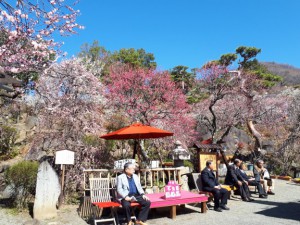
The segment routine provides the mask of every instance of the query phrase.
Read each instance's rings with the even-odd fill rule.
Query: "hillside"
[[[281,64],[273,62],[262,62],[262,64],[266,66],[270,72],[274,73],[283,77],[284,79],[283,85],[299,85],[300,83],[300,68],[297,68],[287,64]]]

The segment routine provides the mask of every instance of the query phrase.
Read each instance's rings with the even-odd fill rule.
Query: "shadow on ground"
[[[153,219],[166,218],[166,217],[170,218],[170,222],[171,221],[170,214],[170,208],[168,207],[163,208],[151,209],[149,214],[148,219]],[[192,209],[187,207],[177,206],[176,210],[176,214],[177,216],[182,215],[187,215],[190,213],[200,213],[201,211],[201,209],[200,204],[191,204],[191,206],[194,206],[198,208],[199,210],[200,211],[194,210]]]
[[[150,209],[148,219],[162,219],[169,218],[171,222],[172,220],[170,217],[170,207],[164,207],[162,208]],[[200,213],[201,211],[201,205],[199,204],[188,204],[191,206],[196,207],[196,210],[189,208],[189,206],[185,207],[181,206],[177,206],[176,211],[177,216],[182,215],[188,215],[191,213]],[[117,209],[118,218],[120,223],[125,223],[125,216],[124,212],[121,207]],[[109,218],[111,217],[109,208],[103,211],[102,217],[105,218]],[[89,217],[84,220],[89,224],[94,224],[94,221],[92,216]],[[137,218],[139,210],[137,207],[134,211],[134,214]],[[210,206],[208,203],[208,207],[210,208]],[[104,224],[110,224],[108,223],[110,222],[106,223]]]
[[[254,203],[259,203],[269,205],[274,205],[275,207],[260,211],[261,212],[256,212],[256,214],[260,214],[265,216],[278,218],[285,219],[295,220],[300,222],[300,203],[296,202],[279,203],[279,202],[260,201]]]
[[[262,204],[266,205],[275,206],[272,208],[270,208],[254,213],[270,217],[285,219],[295,220],[300,222],[300,201],[294,202],[287,202],[281,203],[283,202],[276,202],[270,201],[266,200],[254,200],[256,201],[249,203]],[[232,200],[237,201],[241,201],[240,196],[233,196]],[[252,191],[252,196],[256,199],[258,199],[258,195],[253,193]]]

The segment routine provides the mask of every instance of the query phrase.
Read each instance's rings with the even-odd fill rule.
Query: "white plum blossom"
[[[19,71],[19,69],[17,68],[13,68],[15,67],[11,68],[10,72],[14,73],[18,73]]]
[[[42,73],[37,83],[37,91],[42,95],[38,95],[34,107],[38,116],[38,124],[36,128],[36,133],[33,138],[32,144],[30,147],[30,152],[39,151],[43,145],[43,140],[51,140],[51,144],[50,148],[58,149],[58,147],[72,149],[75,153],[75,164],[68,170],[66,178],[66,186],[71,187],[74,183],[69,181],[74,177],[69,175],[75,172],[78,176],[79,172],[75,169],[81,168],[86,161],[90,161],[88,165],[99,163],[95,161],[93,151],[89,146],[84,144],[84,137],[87,135],[92,135],[96,137],[105,132],[104,129],[104,111],[105,99],[103,94],[104,88],[99,80],[91,73],[87,72],[80,60],[76,59],[54,64]]]
[[[19,9],[14,12],[16,16],[17,15],[21,15],[21,10]]]
[[[14,69],[18,68],[19,72],[26,71],[40,71],[44,69],[45,64],[49,66],[51,62],[50,53],[53,54],[60,55],[59,47],[60,47],[62,43],[57,43],[53,41],[52,36],[58,33],[62,35],[69,35],[75,33],[77,29],[81,29],[81,26],[76,23],[76,19],[79,14],[77,10],[73,9],[74,4],[58,0],[44,1],[40,1],[22,0],[22,4],[18,4],[11,10],[9,10],[5,7],[6,3],[11,5],[10,0],[2,0],[0,6],[0,31],[3,36],[7,37],[7,41],[1,42],[0,47],[0,71],[17,71]]]
[[[15,18],[13,16],[7,15],[7,20],[11,22],[14,22],[15,20]]]

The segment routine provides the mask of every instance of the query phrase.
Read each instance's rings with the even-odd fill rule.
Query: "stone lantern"
[[[174,167],[183,167],[184,165],[184,160],[188,160],[190,159],[190,155],[188,151],[182,147],[182,143],[181,142],[177,140],[175,143],[175,148],[170,154],[174,162]]]

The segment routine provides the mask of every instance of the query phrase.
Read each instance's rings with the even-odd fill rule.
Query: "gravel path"
[[[149,220],[149,224],[157,224],[164,225],[162,224],[183,225],[198,224],[202,223],[214,225],[215,224],[238,224],[245,224],[249,225],[251,224],[260,225],[273,224],[271,225],[280,224],[300,224],[300,185],[289,184],[285,181],[279,180],[275,180],[276,184],[275,189],[276,195],[269,195],[267,199],[259,199],[257,194],[253,194],[254,202],[244,202],[239,199],[241,198],[233,198],[227,203],[230,208],[230,211],[217,212],[210,210],[205,214],[193,213],[195,212],[178,215],[175,221],[165,218],[161,219],[157,218]],[[194,207],[187,206],[186,211],[191,211]]]
[[[169,211],[166,209],[159,209],[150,213],[148,224],[159,225],[166,225],[170,224],[175,225],[208,224],[227,224],[236,225],[245,224],[249,225],[253,224],[258,225],[265,225],[270,224],[274,225],[279,224],[286,224],[291,225],[296,224],[300,225],[300,185],[291,184],[281,180],[276,180],[276,184],[275,188],[276,195],[270,196],[266,199],[259,199],[255,193],[253,196],[255,201],[250,203],[241,201],[239,198],[233,198],[227,203],[231,210],[221,212],[221,213],[210,210],[205,214],[201,214],[198,206],[194,207],[189,205],[184,208],[177,207],[177,216],[175,220],[168,219]],[[65,206],[59,210],[57,218],[45,221],[34,221],[29,215],[24,213],[15,215],[12,210],[0,208],[0,225],[28,225],[32,224],[41,225],[87,225],[87,223],[78,216],[77,211],[78,206]]]

